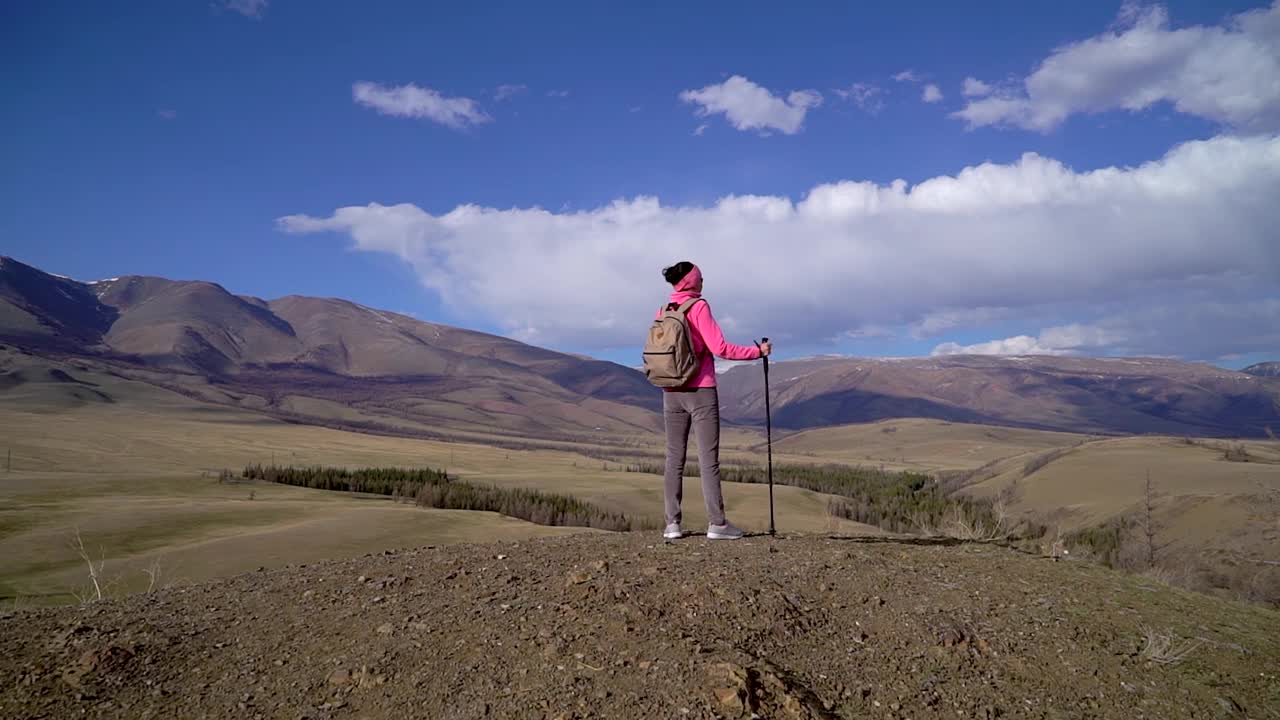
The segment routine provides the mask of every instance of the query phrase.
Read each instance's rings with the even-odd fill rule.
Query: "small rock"
[[[304,600],[309,599],[315,595],[314,590],[308,590],[303,593],[302,597]]]
[[[1243,707],[1231,697],[1218,697],[1217,701],[1223,712],[1229,716],[1241,714],[1244,712]]]
[[[368,581],[368,579],[365,575],[361,575],[357,578],[357,582],[362,584]]]
[[[603,560],[598,560],[592,563],[592,568],[599,572],[604,572],[608,570],[608,565],[607,561]]]
[[[964,634],[958,629],[954,627],[945,627],[937,632],[939,646],[945,647],[954,647],[961,644],[964,640]]]
[[[741,686],[745,686],[748,675],[747,670],[741,666],[730,662],[722,662],[712,665],[710,669],[713,675],[717,675]]]
[[[390,623],[384,623],[376,628],[376,632],[379,634],[388,635],[394,633],[394,626]]]
[[[566,579],[566,585],[572,585],[581,584],[591,580],[591,575],[584,570],[580,570],[569,573]]]
[[[343,686],[348,685],[351,681],[351,672],[343,668],[338,668],[328,674],[327,681],[330,685]]]
[[[719,704],[724,708],[732,712],[739,713],[742,711],[743,707],[738,687],[721,687],[715,689],[714,693]]]

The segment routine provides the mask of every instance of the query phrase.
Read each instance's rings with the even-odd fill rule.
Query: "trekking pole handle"
[[[754,341],[757,348],[762,350],[762,344],[769,342],[769,337],[764,337],[758,341]],[[762,354],[762,358],[767,366],[768,360],[768,356]]]

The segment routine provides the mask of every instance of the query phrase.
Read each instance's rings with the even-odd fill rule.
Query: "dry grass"
[[[102,600],[104,596],[102,585],[105,581],[104,573],[105,565],[105,551],[100,549],[99,558],[96,562],[85,547],[79,528],[74,530],[74,540],[72,546],[79,558],[86,562],[90,590],[73,593],[82,604],[89,602]]]
[[[1170,632],[1161,632],[1148,627],[1144,628],[1145,636],[1144,646],[1140,653],[1141,658],[1157,664],[1170,666],[1179,664],[1204,643],[1197,639],[1183,641]]]
[[[1236,501],[1256,505],[1256,499],[1280,488],[1280,465],[1264,462],[1224,462],[1220,449],[1187,443],[1180,439],[1144,436],[1103,440],[1087,443],[1024,477],[1022,463],[1006,465],[1000,473],[967,489],[978,496],[997,497],[1016,482],[1018,490],[1009,506],[1014,514],[1032,513],[1063,523],[1064,531],[1097,525],[1120,515],[1138,511],[1144,503],[1146,473],[1150,471],[1153,492],[1159,499],[1159,521],[1173,537],[1183,538],[1186,531],[1200,542],[1239,534],[1240,528],[1223,516],[1214,521],[1213,512],[1230,512],[1234,520]],[[1251,455],[1260,458],[1275,452],[1267,441],[1243,441]],[[1184,527],[1178,516],[1195,510],[1195,527]]]
[[[1088,437],[1083,435],[957,423],[926,419],[896,419],[877,422],[801,431],[775,440],[775,453],[822,459],[828,461],[922,471],[974,469],[992,461],[1074,445]]]
[[[390,500],[264,484],[219,483],[220,470],[256,462],[304,465],[443,467],[465,480],[565,494],[634,517],[661,517],[662,479],[651,475],[603,471],[600,461],[566,450],[512,450],[480,444],[381,437],[284,423],[234,409],[206,405],[139,383],[76,371],[116,399],[115,403],[40,404],[34,396],[0,408],[0,433],[13,449],[14,472],[0,472],[0,599],[23,597],[36,604],[73,601],[72,590],[83,594],[86,563],[64,539],[77,526],[98,567],[102,594],[145,591],[160,584],[187,582],[288,564],[351,556],[390,548],[453,542],[511,540],[579,530],[538,526],[488,513],[428,510],[397,505]],[[827,496],[791,487],[775,487],[778,523],[783,532],[878,533],[877,529],[844,520],[834,521],[826,514]],[[734,522],[749,530],[764,530],[768,524],[767,486],[726,484],[726,508]],[[698,479],[686,481],[685,524],[693,529],[706,521]],[[741,431],[730,433],[731,444],[740,444],[752,435]],[[154,563],[163,557],[163,572]]]
[[[962,505],[956,505],[943,523],[941,533],[949,537],[970,542],[991,542],[1007,538],[1010,528],[1009,514],[1004,501],[997,501],[992,507],[992,519],[984,520],[975,514],[968,512]]]
[[[657,436],[617,436],[610,445],[543,443],[552,449],[507,449],[481,443],[430,441],[360,434],[285,423],[244,411],[202,404],[145,384],[72,369],[117,401],[106,403],[66,394],[64,386],[44,397],[32,383],[0,395],[0,433],[13,453],[13,472],[0,472],[0,598],[33,604],[70,601],[69,590],[84,586],[86,562],[65,540],[76,526],[108,582],[101,591],[142,591],[160,585],[414,545],[528,537],[564,532],[487,514],[408,508],[386,500],[280,486],[218,484],[218,470],[257,462],[299,465],[442,467],[466,480],[566,494],[632,517],[656,517],[661,513],[662,484],[658,476],[604,471],[600,460],[576,452],[661,452]],[[1005,493],[1009,517],[992,528],[962,516],[918,531],[982,540],[996,538],[1024,514],[1057,513],[1064,532],[1133,510],[1141,502],[1143,472],[1149,467],[1159,496],[1161,531],[1189,547],[1221,547],[1262,560],[1280,560],[1280,515],[1280,445],[1267,441],[1244,442],[1250,462],[1225,462],[1218,447],[1149,436],[1091,442],[1022,478],[1028,459],[1080,442],[1083,436],[916,420],[802,432],[774,442],[776,462],[881,464],[891,467],[966,470],[988,467],[967,491],[996,497],[1017,481],[1018,493]],[[828,515],[828,496],[791,487],[775,487],[778,523],[781,532],[872,533],[877,530]],[[726,508],[732,520],[750,531],[768,527],[768,488],[762,485],[725,484]],[[763,461],[758,432],[729,428],[724,439],[725,459]],[[685,525],[692,528],[706,522],[698,479],[686,481]]]

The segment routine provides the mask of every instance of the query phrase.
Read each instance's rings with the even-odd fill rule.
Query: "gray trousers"
[[[694,391],[663,392],[666,435],[666,458],[664,482],[665,519],[668,524],[681,522],[681,507],[684,471],[689,435],[691,426],[697,440],[702,486],[709,523],[713,525],[722,525],[726,523],[723,505],[719,467],[720,423],[717,388],[700,388]]]

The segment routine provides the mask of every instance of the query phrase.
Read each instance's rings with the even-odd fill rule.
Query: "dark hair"
[[[669,283],[674,285],[684,278],[695,267],[693,263],[689,261],[681,261],[662,270],[663,277]]]

